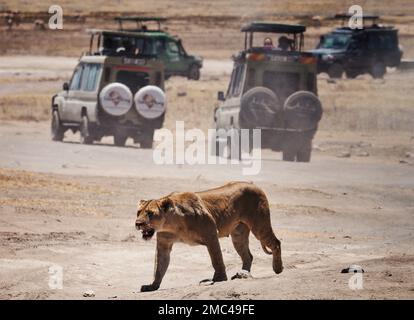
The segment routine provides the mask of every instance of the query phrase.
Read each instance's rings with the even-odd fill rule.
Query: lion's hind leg
[[[261,217],[258,219],[249,219],[245,222],[248,226],[254,235],[261,243],[263,250],[268,254],[273,254],[273,264],[272,264],[274,272],[278,274],[282,272],[283,268],[281,254],[281,244],[275,235],[271,226],[270,213],[268,209],[263,209],[265,210],[261,210]]]

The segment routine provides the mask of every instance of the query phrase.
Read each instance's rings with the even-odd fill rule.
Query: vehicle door
[[[62,107],[62,112],[60,115],[61,120],[65,122],[76,122],[79,120],[77,116],[77,111],[78,107],[77,107],[79,100],[79,92],[81,88],[81,82],[82,76],[84,69],[84,63],[80,63],[75,69],[69,84],[69,88],[65,96],[65,101]]]
[[[182,50],[180,50],[179,42],[168,38],[165,42],[165,46],[166,64],[166,71],[171,74],[181,74],[187,72],[188,66],[184,54]]]
[[[346,51],[347,57],[347,67],[353,69],[359,69],[363,70],[367,65],[370,60],[370,51],[368,47],[368,43],[366,41],[366,37],[360,36],[358,37],[353,37],[350,42],[348,46]]]
[[[246,68],[245,64],[241,64],[235,63],[232,73],[231,78],[225,99],[219,110],[220,114],[218,118],[218,127],[228,129],[234,127],[239,128],[239,115],[241,103],[241,99],[245,77],[245,73]]]
[[[98,84],[101,74],[102,65],[97,63],[89,63],[84,65],[84,68],[81,79],[81,85],[77,95],[78,100],[74,108],[75,118],[76,122],[80,121],[82,116],[82,109],[86,109],[86,112],[90,122],[96,122],[97,110],[97,96]]]

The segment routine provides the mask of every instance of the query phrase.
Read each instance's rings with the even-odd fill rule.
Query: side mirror
[[[220,91],[219,90],[217,97],[218,101],[225,101],[225,99],[224,92]]]
[[[63,89],[64,91],[68,91],[69,89],[69,85],[66,81],[64,84],[63,82]]]

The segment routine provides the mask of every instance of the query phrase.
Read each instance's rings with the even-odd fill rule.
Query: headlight
[[[328,55],[323,55],[322,58],[323,61],[330,61],[334,60],[334,56],[330,54],[326,54]]]

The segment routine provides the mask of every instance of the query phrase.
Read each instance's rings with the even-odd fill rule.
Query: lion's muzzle
[[[141,222],[137,220],[135,224],[135,226],[137,230],[142,232],[142,236],[144,240],[150,240],[155,233],[155,229],[150,226],[145,222]]]

